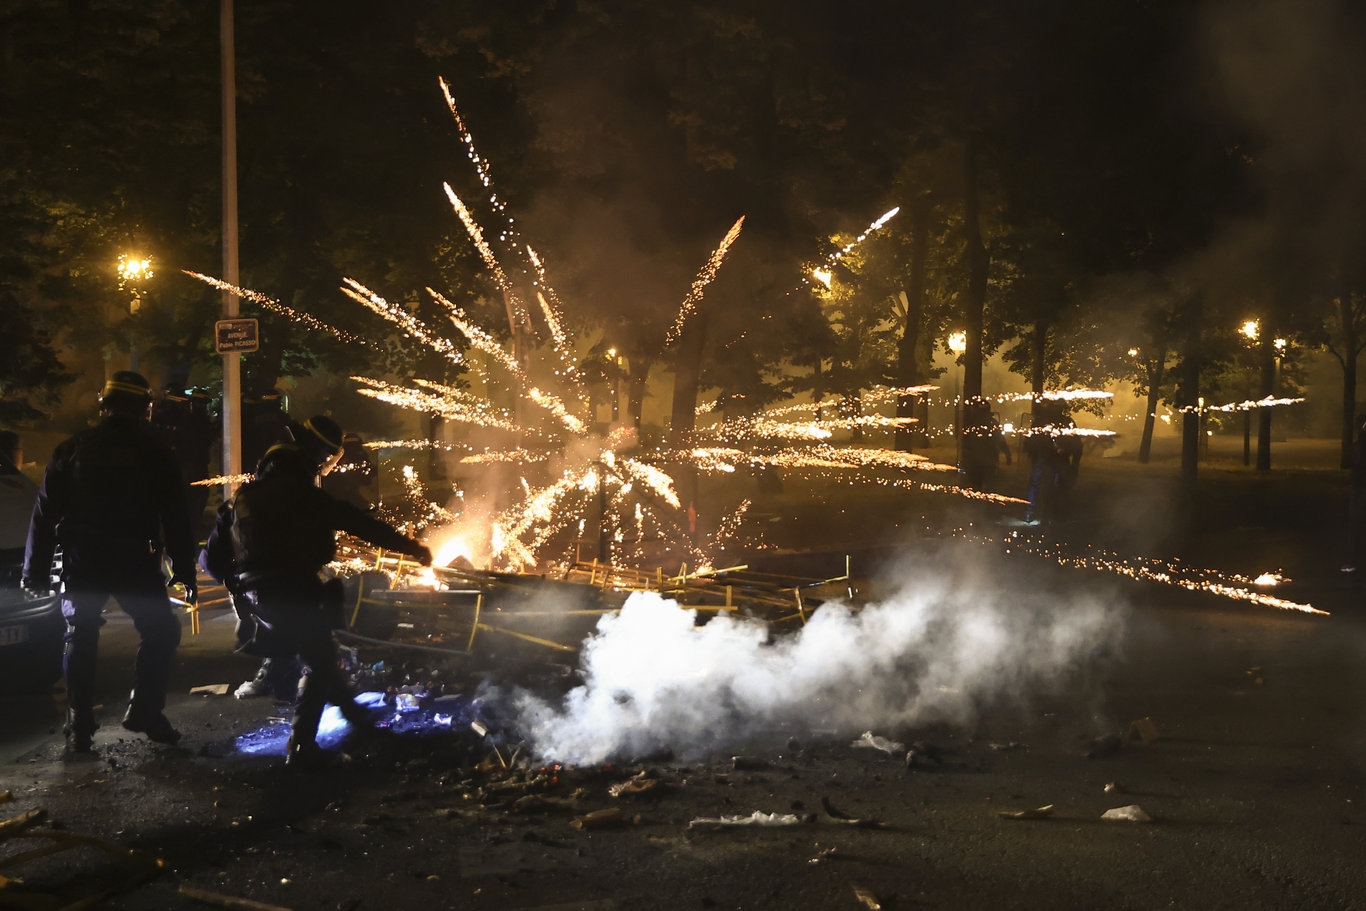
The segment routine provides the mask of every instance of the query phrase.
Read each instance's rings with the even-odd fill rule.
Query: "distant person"
[[[193,484],[209,477],[209,464],[216,435],[215,429],[206,407],[207,397],[195,397],[174,386],[168,386],[160,400],[153,405],[150,422],[154,434],[175,453],[183,477],[187,485],[187,500],[192,530],[197,540],[201,540],[208,530],[205,515],[210,490],[208,486]]]
[[[322,478],[323,489],[336,498],[353,504],[368,511],[374,508],[378,500],[378,472],[375,462],[368,454],[361,434],[349,432],[343,435],[341,456],[337,462]]]
[[[340,622],[340,580],[322,581],[321,572],[336,556],[336,531],[343,531],[383,548],[414,556],[425,566],[433,559],[428,548],[354,505],[334,498],[316,484],[319,476],[341,452],[341,429],[326,416],[317,416],[290,427],[294,442],[273,446],[262,459],[253,478],[219,511],[217,522],[202,553],[200,562],[253,613],[263,648],[273,660],[298,658],[309,669],[300,692],[286,754],[286,765],[307,767],[321,764],[327,757],[316,742],[317,728],[326,703],[336,704],[352,725],[369,725],[367,714],[355,701],[341,668],[332,631]]]
[[[1366,528],[1366,415],[1358,415],[1356,422],[1356,431],[1352,453],[1348,510],[1347,555],[1340,570],[1345,573],[1355,572],[1360,558],[1363,533]]]
[[[964,403],[964,428],[962,457],[965,486],[975,490],[990,490],[995,488],[1000,459],[1003,454],[1007,464],[1012,464],[1012,456],[999,422],[984,399],[975,398]]]
[[[17,432],[8,430],[0,431],[0,474],[16,474],[21,473],[23,465],[23,454],[21,438]]]
[[[1037,525],[1044,513],[1056,510],[1060,485],[1069,459],[1068,444],[1063,442],[1063,432],[1069,419],[1065,417],[1065,411],[1053,403],[1042,399],[1035,399],[1032,424],[1025,441],[1025,450],[1031,464],[1029,484],[1026,495],[1028,502],[1025,517],[1026,524]]]
[[[104,607],[111,596],[133,620],[141,639],[135,663],[133,689],[122,727],[162,743],[175,744],[181,737],[163,713],[169,672],[182,633],[162,573],[162,551],[171,557],[173,584],[183,586],[187,603],[196,601],[195,546],[189,527],[184,485],[173,452],[154,437],[147,422],[152,397],[145,378],[133,371],[117,371],[100,396],[101,422],[58,445],[48,463],[30,523],[22,581],[25,590],[45,595],[50,591],[54,550],[62,548],[61,605],[67,624],[63,664],[68,707],[65,731],[68,748],[75,752],[90,752],[95,731],[94,700],[98,642]]]

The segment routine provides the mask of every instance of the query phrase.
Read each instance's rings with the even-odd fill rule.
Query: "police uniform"
[[[172,561],[174,583],[185,585],[188,601],[195,597],[194,552],[182,479],[173,452],[153,436],[144,415],[151,398],[145,379],[130,371],[119,371],[106,386],[100,402],[104,416],[99,424],[58,445],[47,467],[31,519],[25,557],[24,586],[32,591],[47,591],[55,548],[61,547],[61,607],[67,623],[63,664],[68,694],[67,743],[77,751],[89,750],[95,726],[93,710],[98,641],[104,605],[111,596],[132,619],[142,639],[136,657],[133,689],[123,726],[160,742],[175,743],[180,737],[163,714],[168,675],[182,629],[172,609],[161,568],[163,548]]]
[[[309,668],[296,709],[287,762],[307,764],[321,758],[315,737],[325,703],[335,703],[355,724],[367,720],[355,702],[338,664],[332,633],[335,618],[328,610],[328,589],[318,574],[336,555],[335,531],[343,531],[381,547],[431,561],[426,547],[354,505],[334,498],[315,483],[319,466],[342,449],[339,429],[329,419],[317,417],[290,428],[296,443],[276,445],[262,458],[254,479],[238,490],[230,505],[221,510],[201,558],[202,565],[246,601],[266,641],[259,646],[266,656],[278,661],[296,655]]]

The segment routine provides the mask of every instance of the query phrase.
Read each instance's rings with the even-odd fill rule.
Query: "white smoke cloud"
[[[654,593],[633,594],[618,615],[607,615],[586,643],[580,660],[585,682],[554,704],[526,692],[517,697],[519,725],[541,759],[588,765],[668,749],[684,760],[772,726],[843,733],[937,722],[968,723],[986,700],[1020,699],[1056,683],[1121,634],[1120,611],[1096,598],[1061,600],[1015,593],[970,591],[948,578],[918,580],[879,602],[856,611],[835,603],[820,607],[800,631],[771,640],[764,625],[723,614],[698,627],[695,614]]]

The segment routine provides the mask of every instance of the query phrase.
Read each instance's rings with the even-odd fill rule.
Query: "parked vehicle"
[[[37,485],[21,472],[11,469],[0,474],[0,686],[7,690],[41,691],[49,689],[61,675],[61,657],[65,624],[60,612],[59,599],[55,594],[35,599],[24,593],[20,585],[28,523],[38,491]]]

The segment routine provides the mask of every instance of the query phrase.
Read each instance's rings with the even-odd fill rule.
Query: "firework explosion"
[[[681,500],[670,467],[683,465],[712,474],[772,468],[800,471],[809,477],[846,475],[881,486],[955,495],[1000,505],[1022,505],[1021,499],[913,477],[924,473],[957,474],[959,468],[896,450],[833,445],[837,431],[902,429],[915,419],[884,416],[878,410],[908,394],[932,402],[938,386],[877,387],[843,403],[834,417],[828,402],[779,406],[754,414],[700,422],[688,447],[645,451],[630,428],[601,429],[578,365],[574,339],[565,331],[564,306],[549,284],[545,260],[523,242],[504,201],[495,192],[488,160],[479,154],[447,84],[441,89],[494,216],[502,222],[496,234],[499,248],[518,259],[518,269],[509,270],[466,202],[446,183],[443,191],[507,305],[510,327],[533,343],[515,354],[454,303],[432,288],[425,289],[463,344],[352,278],[343,280],[342,292],[449,362],[481,372],[487,388],[510,389],[516,404],[510,407],[463,389],[419,378],[402,385],[371,377],[354,376],[362,395],[504,438],[501,444],[483,445],[397,440],[371,444],[371,448],[439,449],[466,466],[508,466],[520,472],[514,502],[499,504],[452,487],[445,504],[431,502],[427,487],[410,467],[403,476],[407,531],[459,542],[463,555],[496,569],[522,570],[572,558],[570,551],[586,538],[596,538],[595,555],[606,560],[641,560],[650,541],[697,567],[709,567],[712,554],[738,533],[748,500],[720,520],[715,536],[701,541],[694,535],[692,505]],[[737,219],[695,277],[665,335],[667,345],[677,339],[741,233],[745,217]],[[204,281],[345,342],[374,347],[373,341],[336,329],[259,293],[191,272]],[[1260,595],[1239,581],[1208,580],[1172,583],[1277,607],[1314,609]],[[1040,399],[1055,404],[1111,398],[1111,393],[1080,389],[995,397],[999,403]],[[1064,564],[1092,568],[1126,566],[1114,557],[1076,556],[1019,546]],[[1113,432],[1074,427],[1070,423],[1044,425],[1017,432],[1113,437]],[[1131,568],[1114,571],[1153,581],[1171,581],[1174,573],[1131,560]],[[893,208],[826,261],[831,265],[898,214]],[[1285,404],[1293,400],[1266,400],[1229,406],[1239,409]],[[716,401],[697,406],[698,417],[716,414]],[[525,295],[513,273],[527,276],[530,290]],[[469,527],[486,529],[476,542]],[[523,304],[534,297],[539,313]]]

